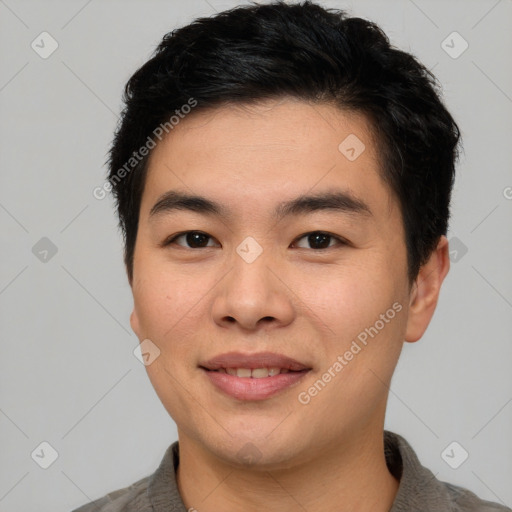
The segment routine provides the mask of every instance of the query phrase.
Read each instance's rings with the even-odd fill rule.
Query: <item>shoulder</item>
[[[103,497],[82,506],[72,511],[73,512],[152,512],[152,507],[147,496],[147,490],[151,476],[148,476],[139,480],[127,487],[119,489],[108,494]]]
[[[156,507],[167,512],[184,512],[185,509],[178,490],[175,471],[179,463],[179,444],[176,440],[167,449],[158,467],[154,473],[139,480],[127,487],[111,492],[103,497],[80,507],[71,512],[154,512]]]
[[[454,508],[453,507],[454,512],[511,512],[511,509],[497,503],[486,501],[481,499],[471,491],[456,485],[445,482],[440,482],[444,486],[453,504]]]
[[[432,472],[421,464],[415,452],[406,440],[399,435],[385,430],[384,435],[386,461],[391,472],[399,481],[399,488],[391,512],[410,512],[414,511],[435,512],[512,512],[512,509],[500,504],[483,500],[469,490],[450,483],[438,480]]]

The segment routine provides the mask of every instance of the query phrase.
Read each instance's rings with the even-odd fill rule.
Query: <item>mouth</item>
[[[227,374],[241,378],[253,378],[257,379],[262,378],[273,377],[277,375],[291,372],[296,373],[307,371],[306,369],[298,371],[291,370],[286,368],[273,367],[267,368],[253,368],[255,369],[247,368],[222,368],[211,370],[204,368],[207,371],[217,372]]]
[[[244,375],[236,375],[240,377],[247,377],[252,376],[252,370],[267,370],[275,375],[278,369],[279,373],[287,371],[301,371],[311,369],[311,367],[285,355],[269,352],[263,352],[252,354],[246,354],[238,352],[231,352],[218,355],[198,365],[206,370],[215,371],[224,370],[228,371],[241,370]],[[247,370],[251,370],[251,375],[248,374]],[[259,372],[265,376],[269,376]]]
[[[217,356],[199,365],[199,367],[206,375],[211,384],[221,392],[239,400],[261,400],[266,399],[298,383],[313,368],[283,355],[267,352],[249,355],[240,353],[228,353]]]

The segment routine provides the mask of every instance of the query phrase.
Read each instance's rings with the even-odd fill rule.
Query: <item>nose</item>
[[[293,294],[280,277],[277,268],[272,266],[268,260],[262,257],[251,263],[237,257],[233,267],[216,289],[216,295],[213,300],[212,315],[215,323],[223,327],[231,327],[235,325],[244,330],[255,330],[266,327],[283,327],[291,323],[295,317],[295,308],[291,299]]]

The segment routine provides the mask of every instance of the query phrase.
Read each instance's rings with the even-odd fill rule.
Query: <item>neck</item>
[[[381,429],[372,434],[364,433],[317,453],[312,454],[307,462],[294,465],[291,461],[285,469],[254,466],[241,468],[220,460],[193,440],[179,432],[180,461],[177,473],[178,488],[188,511],[211,512],[217,511],[232,512],[243,510],[247,512],[266,511],[293,512],[304,509],[310,512],[388,512],[392,506],[399,484],[389,471],[386,463]]]

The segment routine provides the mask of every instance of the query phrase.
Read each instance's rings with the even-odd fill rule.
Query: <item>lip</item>
[[[229,352],[217,356],[205,362],[199,364],[199,366],[208,370],[217,370],[221,368],[248,368],[252,369],[278,367],[283,369],[287,369],[291,371],[299,371],[311,369],[311,368],[289,357],[280,354],[269,352],[261,352],[253,354],[245,354],[238,352]]]
[[[200,369],[214,386],[223,393],[239,400],[262,400],[267,399],[286,389],[296,385],[312,369],[290,357],[269,352],[256,353],[252,355],[232,352],[219,355],[199,365]],[[262,378],[240,377],[214,371],[223,368],[270,368],[277,367],[288,370],[290,372]]]
[[[222,392],[230,396],[239,400],[264,400],[298,383],[310,370],[305,370],[261,378],[244,377],[240,377],[201,368],[201,370],[215,387]]]

